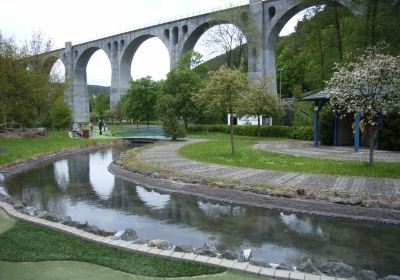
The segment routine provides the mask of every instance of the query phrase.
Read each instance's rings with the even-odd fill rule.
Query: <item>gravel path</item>
[[[368,161],[369,155],[369,148],[361,147],[359,152],[355,152],[353,147],[349,146],[328,146],[320,145],[317,149],[312,142],[308,141],[289,140],[287,141],[263,141],[254,145],[253,148],[272,152],[292,155],[323,159],[344,160]],[[400,162],[400,152],[392,151],[374,150],[374,161],[395,162]]]
[[[187,159],[179,155],[179,149],[186,145],[203,141],[201,140],[188,139],[190,140],[175,142],[164,142],[160,145],[145,149],[140,153],[137,159],[152,166],[175,172],[183,176],[187,175],[205,178],[212,178],[233,181],[238,181],[245,184],[248,183],[261,184],[284,187],[301,188],[319,191],[340,192],[357,194],[361,195],[366,194],[381,196],[400,196],[400,179],[352,176],[345,176],[318,174],[275,171],[260,169],[238,167],[215,164],[205,163]]]

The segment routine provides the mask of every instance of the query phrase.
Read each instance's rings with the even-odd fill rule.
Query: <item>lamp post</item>
[[[278,68],[279,74],[279,84],[280,88],[279,91],[280,99],[280,103],[282,100],[282,71],[285,69],[281,68]]]

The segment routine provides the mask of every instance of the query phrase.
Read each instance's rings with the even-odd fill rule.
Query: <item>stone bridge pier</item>
[[[114,109],[122,95],[129,89],[129,82],[131,78],[131,66],[133,57],[143,42],[154,37],[159,38],[167,48],[170,56],[170,65],[171,69],[175,67],[178,61],[183,54],[193,49],[200,38],[208,29],[220,23],[215,20],[216,14],[225,11],[223,10],[198,15],[142,28],[76,45],[69,42],[65,43],[65,48],[48,53],[61,59],[65,67],[65,79],[67,86],[65,93],[65,100],[71,107],[73,111],[73,118],[75,123],[82,123],[89,122],[90,115],[89,108],[86,67],[91,57],[97,50],[103,50],[109,59],[112,69],[110,106]],[[277,92],[275,57],[275,48],[279,34],[286,23],[297,13],[309,7],[319,4],[326,4],[327,0],[250,0],[248,4],[228,8],[232,9],[244,9],[254,21],[259,35],[257,44],[248,44],[248,75],[253,80],[270,79],[273,92]],[[352,9],[351,0],[338,0],[338,3]]]

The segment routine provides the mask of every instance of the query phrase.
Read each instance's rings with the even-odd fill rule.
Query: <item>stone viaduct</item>
[[[82,122],[89,122],[89,110],[86,67],[92,55],[100,49],[106,53],[110,61],[112,70],[110,103],[112,108],[116,106],[120,98],[128,89],[131,78],[131,63],[136,51],[145,40],[157,36],[165,45],[170,54],[171,69],[175,66],[182,54],[193,49],[200,37],[210,28],[222,22],[215,21],[215,12],[212,12],[143,28],[92,41],[74,45],[70,42],[66,43],[64,49],[56,50],[46,54],[53,58],[53,63],[60,58],[65,67],[65,79],[67,86],[64,95],[66,101],[71,107],[73,111],[73,119],[75,123]],[[259,30],[260,37],[257,46],[249,45],[248,60],[249,77],[254,80],[267,77],[273,81],[272,89],[276,92],[275,46],[280,32],[287,22],[297,13],[312,6],[320,4],[326,4],[329,0],[249,0],[249,4],[231,8],[229,9],[244,9],[254,21]],[[335,0],[342,5],[351,8],[351,0]]]

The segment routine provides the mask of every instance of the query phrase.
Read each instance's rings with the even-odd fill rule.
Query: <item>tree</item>
[[[24,125],[41,125],[50,126],[51,122],[49,117],[52,106],[57,99],[63,95],[65,85],[60,83],[60,79],[56,76],[49,77],[50,71],[54,58],[41,54],[50,50],[51,42],[44,37],[39,31],[32,35],[32,39],[22,47],[17,46],[13,40],[5,38],[0,34],[0,107],[2,122],[15,121]]]
[[[53,104],[63,94],[65,87],[64,83],[60,83],[61,79],[57,74],[49,75],[53,64],[57,59],[57,57],[50,57],[44,54],[51,51],[53,46],[52,41],[43,33],[39,31],[34,31],[28,41],[26,41],[21,50],[22,55],[22,59],[29,67],[29,71],[28,71],[30,79],[29,83],[30,93],[30,101],[35,111],[35,117],[33,122],[37,125],[50,125],[49,114]]]
[[[175,140],[178,138],[182,138],[186,136],[186,132],[185,128],[179,120],[173,108],[168,108],[165,112],[161,118],[161,121],[163,125],[164,132],[166,137],[169,137],[173,139],[171,140]]]
[[[167,109],[172,108],[177,116],[183,120],[186,129],[189,120],[194,119],[200,113],[197,106],[192,98],[196,94],[197,94],[204,84],[204,79],[208,70],[206,65],[202,64],[202,57],[198,52],[191,52],[185,53],[179,61],[177,67],[169,72],[162,88],[163,90],[163,96],[157,106],[160,113],[165,112]]]
[[[50,118],[52,127],[58,129],[66,128],[71,124],[72,120],[72,116],[70,107],[66,104],[63,98],[64,97],[60,97],[55,100],[55,101],[50,111]]]
[[[0,34],[0,102],[1,120],[5,126],[18,102],[16,102],[19,97],[17,86],[15,82],[20,81],[22,77],[18,77],[21,73],[23,76],[24,72],[23,65],[19,61],[19,55],[16,48],[15,43],[10,39],[5,38]],[[20,101],[24,100],[22,97]]]
[[[275,118],[280,118],[282,114],[283,110],[282,106],[278,101],[276,94],[272,93],[271,87],[270,86],[271,82],[266,79],[257,83],[250,83],[249,87],[249,91],[248,95],[244,101],[244,104],[238,109],[240,115],[253,115],[258,117],[258,136],[260,136],[260,117],[264,115]]]
[[[377,47],[373,47],[365,50],[363,54],[353,62],[348,62],[337,66],[336,71],[329,82],[328,95],[332,108],[342,116],[347,114],[351,114],[363,116],[367,121],[367,128],[370,138],[370,148],[369,163],[372,164],[376,133],[377,117],[385,111],[400,111],[400,56],[387,55],[382,53],[382,48]]]
[[[110,107],[110,101],[109,96],[107,96],[104,92],[100,92],[94,99],[94,111],[97,112],[101,119],[105,117],[105,113]]]
[[[121,104],[121,103],[120,101],[114,109],[112,109],[112,116],[113,120],[117,120],[120,123],[122,123],[123,116],[123,112]]]
[[[155,114],[155,106],[157,99],[157,95],[159,88],[157,82],[153,81],[150,76],[149,76],[130,82],[131,87],[122,98],[122,108],[124,113],[128,118],[138,120],[143,119],[149,124],[150,119],[154,118]]]
[[[205,41],[205,46],[213,51],[212,53],[224,54],[226,65],[230,68],[240,68],[247,58],[246,48],[246,44],[250,44],[252,47],[256,47],[260,42],[259,38],[260,36],[260,31],[252,19],[249,15],[247,10],[243,8],[236,9],[220,12],[215,15],[215,22],[218,24],[210,30],[206,36]]]
[[[210,72],[210,78],[205,87],[194,98],[195,101],[205,105],[210,111],[219,110],[223,110],[230,114],[230,129],[231,151],[233,155],[235,152],[233,122],[234,114],[239,113],[239,109],[247,98],[249,87],[249,82],[247,76],[239,70],[235,69],[231,69],[226,66],[222,66],[219,70]]]

